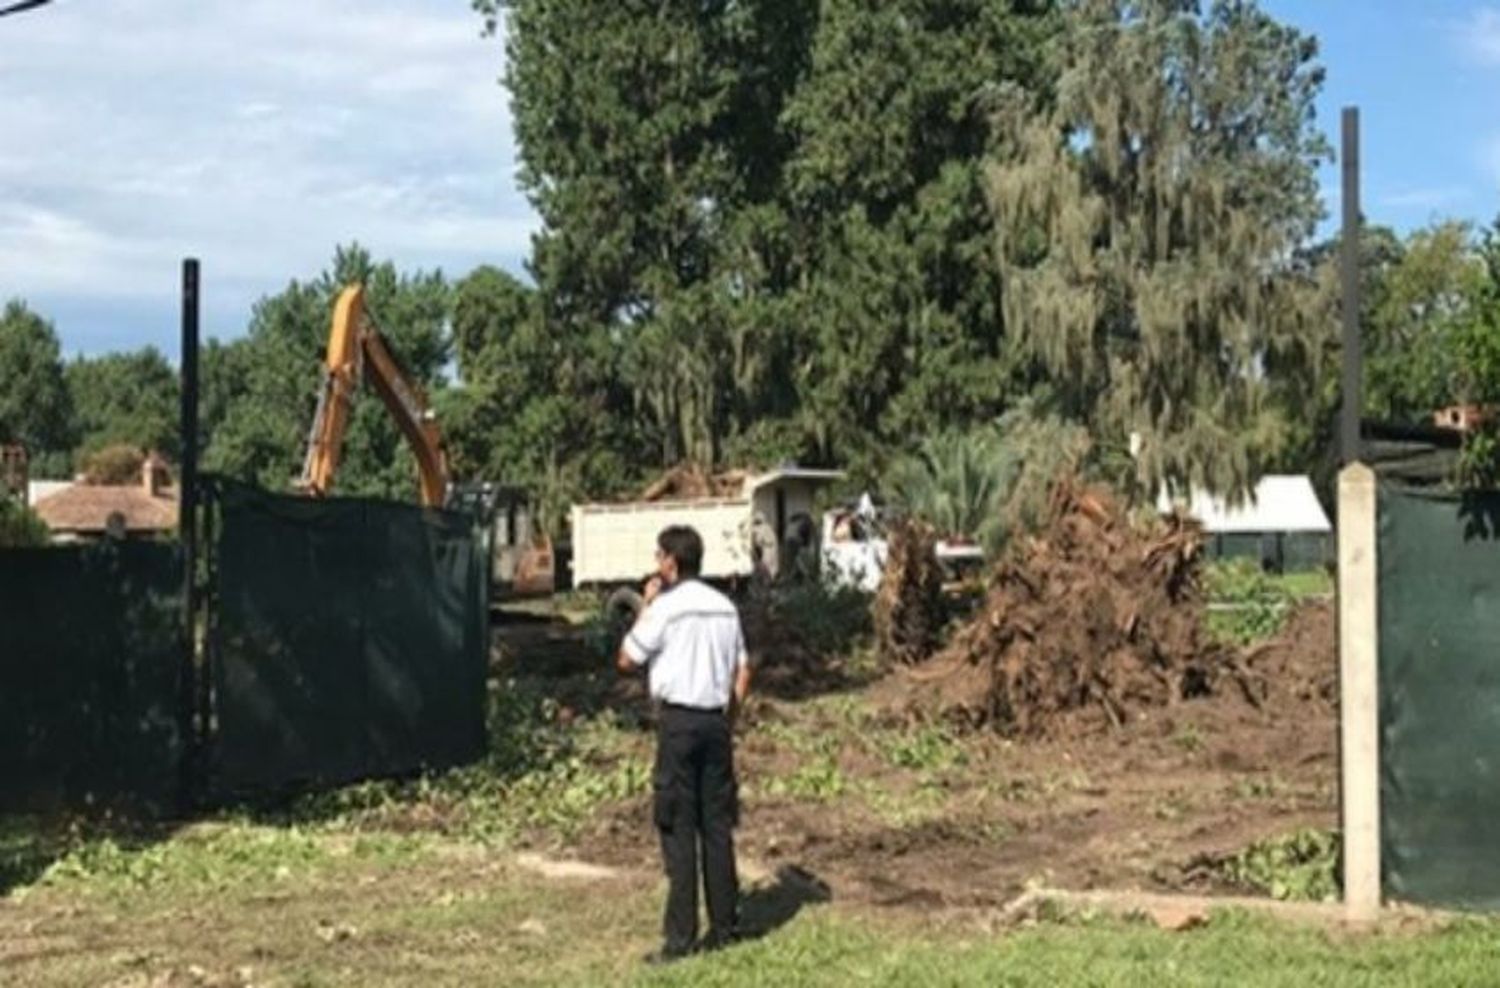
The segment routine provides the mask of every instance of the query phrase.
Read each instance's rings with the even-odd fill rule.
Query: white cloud
[[[206,290],[234,290],[245,318],[255,296],[279,290],[290,278],[311,276],[329,261],[334,245],[358,238],[379,258],[461,274],[478,261],[505,262],[524,254],[538,221],[516,188],[508,98],[497,82],[503,70],[503,44],[480,36],[481,21],[462,3],[439,5],[423,0],[265,0],[233,4],[183,0],[97,0],[55,4],[0,24],[0,288],[0,295],[63,297],[107,312],[109,299],[134,299],[149,285],[170,284],[181,256],[203,258]],[[66,346],[70,327],[58,324]]]
[[[1500,8],[1485,6],[1476,10],[1468,21],[1462,27],[1464,42],[1469,51],[1480,60],[1488,64],[1500,65]]]

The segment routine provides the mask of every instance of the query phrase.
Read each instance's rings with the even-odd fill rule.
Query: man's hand
[[[652,576],[645,584],[642,595],[644,603],[649,606],[659,595],[662,589],[662,580],[660,576]]]

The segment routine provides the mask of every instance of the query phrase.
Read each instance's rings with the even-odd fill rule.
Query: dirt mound
[[[747,472],[738,470],[717,474],[711,474],[701,466],[693,463],[685,463],[669,469],[643,490],[640,499],[645,501],[682,500],[717,497],[737,497],[742,494]]]
[[[919,521],[901,520],[892,524],[888,534],[889,555],[873,605],[873,618],[877,651],[885,662],[910,665],[925,660],[936,650],[944,619],[942,588],[943,575],[936,557],[936,535],[931,527]]]
[[[1209,693],[1237,663],[1229,652],[1211,643],[1202,629],[1198,567],[1203,538],[1197,525],[1182,518],[1169,518],[1144,529],[1132,525],[1124,510],[1107,493],[1064,482],[1055,489],[1041,534],[1013,546],[999,563],[980,611],[927,666],[911,677],[916,705],[928,712],[1013,735],[1041,736],[1053,733],[1065,716],[1077,713],[1122,726],[1135,708],[1167,706],[1187,697]]]
[[[1330,601],[1316,601],[1302,604],[1291,615],[1282,631],[1271,640],[1246,649],[1238,660],[1238,679],[1249,701],[1256,706],[1275,712],[1293,704],[1309,704],[1325,711],[1336,710],[1338,697],[1337,628],[1336,614]]]

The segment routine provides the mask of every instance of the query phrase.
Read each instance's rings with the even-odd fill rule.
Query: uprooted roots
[[[945,617],[942,593],[942,573],[936,557],[936,537],[931,527],[916,520],[899,520],[892,525],[888,534],[889,555],[873,605],[873,620],[877,650],[885,662],[910,665],[927,659],[937,649]]]
[[[1046,735],[1071,711],[1091,712],[1120,727],[1137,707],[1160,707],[1213,690],[1223,674],[1233,675],[1238,659],[1209,640],[1202,629],[1202,599],[1197,575],[1203,540],[1198,525],[1181,517],[1170,517],[1143,529],[1132,525],[1123,509],[1106,493],[1064,482],[1055,489],[1041,534],[1013,545],[998,565],[981,608],[922,673],[917,704],[938,715],[1016,735]]]

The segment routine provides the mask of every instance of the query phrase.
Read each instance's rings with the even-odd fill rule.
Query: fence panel
[[[1383,888],[1393,898],[1435,905],[1494,909],[1500,906],[1500,841],[1495,840],[1500,812],[1500,528],[1500,494],[1444,495],[1381,485],[1378,506],[1380,746]]]
[[[214,545],[217,610],[211,644],[214,690],[213,787],[220,792],[240,794],[306,785],[327,785],[461,763],[482,754],[485,668],[483,561],[474,526],[467,516],[378,501],[287,497],[219,481],[214,485],[219,521]]]
[[[8,811],[51,810],[114,803],[149,811],[169,808],[176,801],[182,748],[178,720],[182,650],[182,571],[179,551],[169,543],[109,543],[0,551],[0,765],[4,765],[0,807]]]

